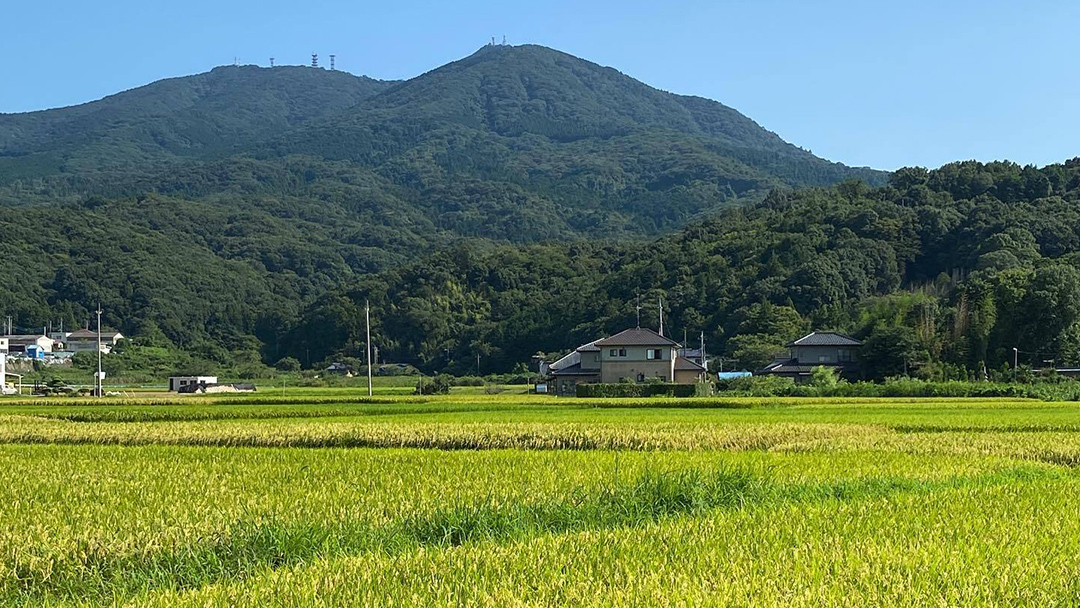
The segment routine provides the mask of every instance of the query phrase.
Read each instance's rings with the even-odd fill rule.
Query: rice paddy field
[[[272,396],[0,401],[0,606],[300,607],[321,606],[1076,606],[1080,598],[1080,404],[1020,400],[832,399],[557,400],[546,396],[465,394],[438,397],[358,396],[356,391],[312,391]]]

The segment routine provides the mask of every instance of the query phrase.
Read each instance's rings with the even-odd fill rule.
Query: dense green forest
[[[486,253],[536,243],[568,243],[588,249],[610,242],[615,249],[644,244],[723,209],[764,199],[774,189],[829,185],[854,177],[879,186],[886,174],[829,162],[786,142],[734,110],[713,101],[658,91],[614,70],[539,46],[488,46],[466,58],[403,82],[386,82],[325,70],[295,67],[228,66],[198,75],[166,80],[75,107],[0,117],[0,308],[19,327],[84,326],[98,303],[106,310],[106,323],[151,343],[180,348],[219,363],[258,355],[270,364],[288,353],[312,364],[338,347],[307,346],[295,328],[320,298],[378,276],[466,250]],[[401,345],[392,355],[426,362],[431,354]]]
[[[753,369],[763,364],[788,341],[811,329],[839,329],[864,339],[868,374],[879,379],[908,371],[929,378],[967,378],[1011,363],[1015,346],[1024,365],[1080,364],[1080,159],[1039,169],[1007,163],[956,162],[936,170],[904,169],[893,174],[888,185],[875,189],[853,180],[828,189],[774,190],[760,203],[731,210],[648,244],[590,242],[525,246],[462,244],[409,265],[359,279],[354,286],[327,295],[308,308],[282,344],[302,361],[315,361],[337,352],[362,351],[363,304],[368,299],[376,312],[374,341],[386,356],[433,369],[474,370],[477,352],[487,364],[483,371],[504,370],[540,351],[562,351],[635,323],[635,303],[640,297],[644,318],[655,323],[658,297],[664,296],[668,331],[678,337],[704,332],[711,351],[735,360],[728,365]]]

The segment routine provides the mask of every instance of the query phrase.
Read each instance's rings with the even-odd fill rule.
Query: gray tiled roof
[[[757,373],[788,373],[809,374],[817,367],[831,367],[841,371],[852,371],[858,369],[851,363],[824,363],[804,364],[795,359],[790,360],[774,362],[763,368]]]
[[[705,368],[698,364],[684,357],[677,357],[675,361],[675,371],[705,371]]]
[[[550,373],[554,376],[599,376],[601,370],[592,369],[586,370],[582,369],[580,362],[562,369],[554,370]]]
[[[600,347],[621,346],[677,346],[676,342],[665,337],[650,329],[642,328],[633,328],[625,330],[607,338],[595,342],[595,345]]]
[[[813,332],[787,345],[788,347],[799,346],[861,346],[861,342],[843,334],[835,332]]]

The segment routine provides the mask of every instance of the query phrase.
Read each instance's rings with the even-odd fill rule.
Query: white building
[[[218,383],[218,378],[215,376],[177,376],[169,378],[169,392],[179,392],[180,388],[192,385],[209,385]]]
[[[36,347],[38,352],[45,353],[53,352],[54,340],[43,334],[31,334],[29,335],[13,335],[7,336],[8,348],[14,352],[26,352],[28,347]]]

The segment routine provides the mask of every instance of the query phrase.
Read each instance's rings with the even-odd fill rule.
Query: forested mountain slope
[[[787,342],[810,329],[839,329],[866,339],[872,375],[899,374],[903,365],[932,377],[963,377],[1009,363],[1017,346],[1025,363],[1080,364],[1080,159],[1039,169],[1007,163],[955,163],[934,171],[908,168],[894,173],[889,186],[873,189],[854,181],[830,189],[776,190],[759,204],[732,210],[649,244],[578,243],[569,245],[482,248],[463,246],[363,280],[314,304],[288,337],[288,352],[314,361],[334,353],[360,353],[363,301],[370,299],[376,312],[375,341],[387,358],[467,373],[478,352],[492,370],[506,370],[538,351],[562,351],[634,323],[634,305],[639,295],[649,325],[655,324],[657,298],[664,296],[667,329],[677,338],[704,333],[713,353],[736,358],[730,365],[754,370]]]
[[[307,67],[223,67],[206,74],[167,80],[76,107],[0,117],[0,283],[0,306],[20,327],[36,327],[63,318],[68,325],[83,324],[99,302],[108,310],[107,322],[127,332],[156,334],[186,348],[201,344],[260,346],[271,361],[301,311],[322,295],[367,276],[423,260],[465,239],[482,249],[501,243],[569,242],[584,248],[631,248],[733,206],[761,201],[772,189],[827,185],[854,177],[879,186],[885,173],[830,163],[785,142],[736,111],[717,102],[659,91],[616,71],[542,46],[493,46],[404,82],[385,82]]]
[[[199,75],[167,79],[78,106],[20,114],[0,114],[0,179],[44,177],[60,173],[75,177],[126,167],[130,170],[151,171],[155,162],[202,158],[240,150],[245,146],[320,116],[349,108],[387,88],[391,83],[335,72],[295,67],[260,68],[227,66]]]

